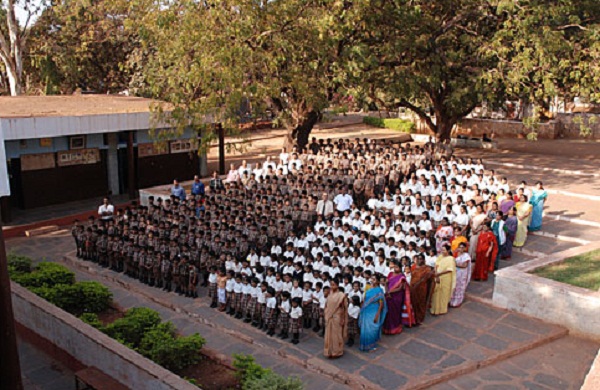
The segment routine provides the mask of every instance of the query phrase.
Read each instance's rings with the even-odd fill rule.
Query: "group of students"
[[[497,177],[494,171],[486,171],[481,161],[465,160],[444,153],[449,150],[430,143],[423,146],[401,145],[364,139],[328,141],[314,139],[305,151],[282,152],[277,162],[270,159],[251,168],[246,162],[231,169],[225,180],[213,177],[206,191],[188,193],[176,183],[171,197],[164,200],[150,197],[148,206],[134,204],[125,210],[117,210],[112,218],[91,219],[86,227],[76,222],[73,232],[79,256],[125,273],[145,283],[192,297],[198,297],[198,285],[208,287],[211,305],[274,335],[278,328],[280,336],[298,343],[300,330],[311,328],[318,332],[327,328],[330,291],[343,292],[347,310],[343,321],[350,332],[347,341],[352,345],[358,336],[361,310],[365,311],[365,296],[375,283],[384,291],[387,315],[379,314],[385,334],[400,333],[403,324],[411,326],[423,321],[427,307],[431,305],[433,314],[444,314],[449,304],[460,306],[471,275],[471,259],[476,260],[475,279],[484,280],[497,264],[497,257],[509,257],[512,244],[523,245],[523,226],[540,222],[545,196],[541,184],[532,192],[522,183],[512,190],[506,179]],[[368,350],[373,343],[361,342],[361,349]],[[527,194],[538,199],[536,204],[527,202]],[[448,287],[442,281],[446,274],[452,279]]]

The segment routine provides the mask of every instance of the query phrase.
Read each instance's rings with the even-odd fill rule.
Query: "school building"
[[[167,183],[174,179],[189,180],[196,174],[203,173],[205,164],[194,149],[192,140],[200,135],[188,130],[178,137],[156,144],[150,134],[151,129],[158,130],[166,126],[152,122],[151,99],[112,95],[75,95],[71,96],[34,96],[0,97],[0,128],[4,141],[7,170],[0,169],[0,174],[9,176],[10,196],[0,199],[2,217],[6,221],[10,220],[10,210],[14,208],[27,209],[115,194],[129,194],[132,198],[136,196],[137,189]]]

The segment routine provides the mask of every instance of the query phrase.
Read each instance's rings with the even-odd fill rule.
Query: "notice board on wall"
[[[99,149],[81,149],[77,150],[62,151],[57,153],[57,163],[59,167],[67,166],[87,164],[95,164],[100,162],[100,156]]]
[[[55,168],[56,162],[55,153],[42,153],[40,154],[27,154],[21,156],[21,170],[24,171],[38,170]]]

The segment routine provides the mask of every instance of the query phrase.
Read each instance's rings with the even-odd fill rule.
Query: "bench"
[[[76,390],[129,390],[129,388],[94,367],[90,367],[80,370],[75,373],[75,386]]]

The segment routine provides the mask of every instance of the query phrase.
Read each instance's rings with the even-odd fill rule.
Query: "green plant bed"
[[[415,132],[416,128],[414,122],[407,120],[396,118],[380,118],[367,116],[363,118],[363,123],[373,126],[382,128],[386,128],[406,133],[411,133]]]
[[[563,262],[535,270],[533,273],[539,276],[567,284],[597,291],[600,289],[600,250],[596,250],[584,254],[568,258]]]

